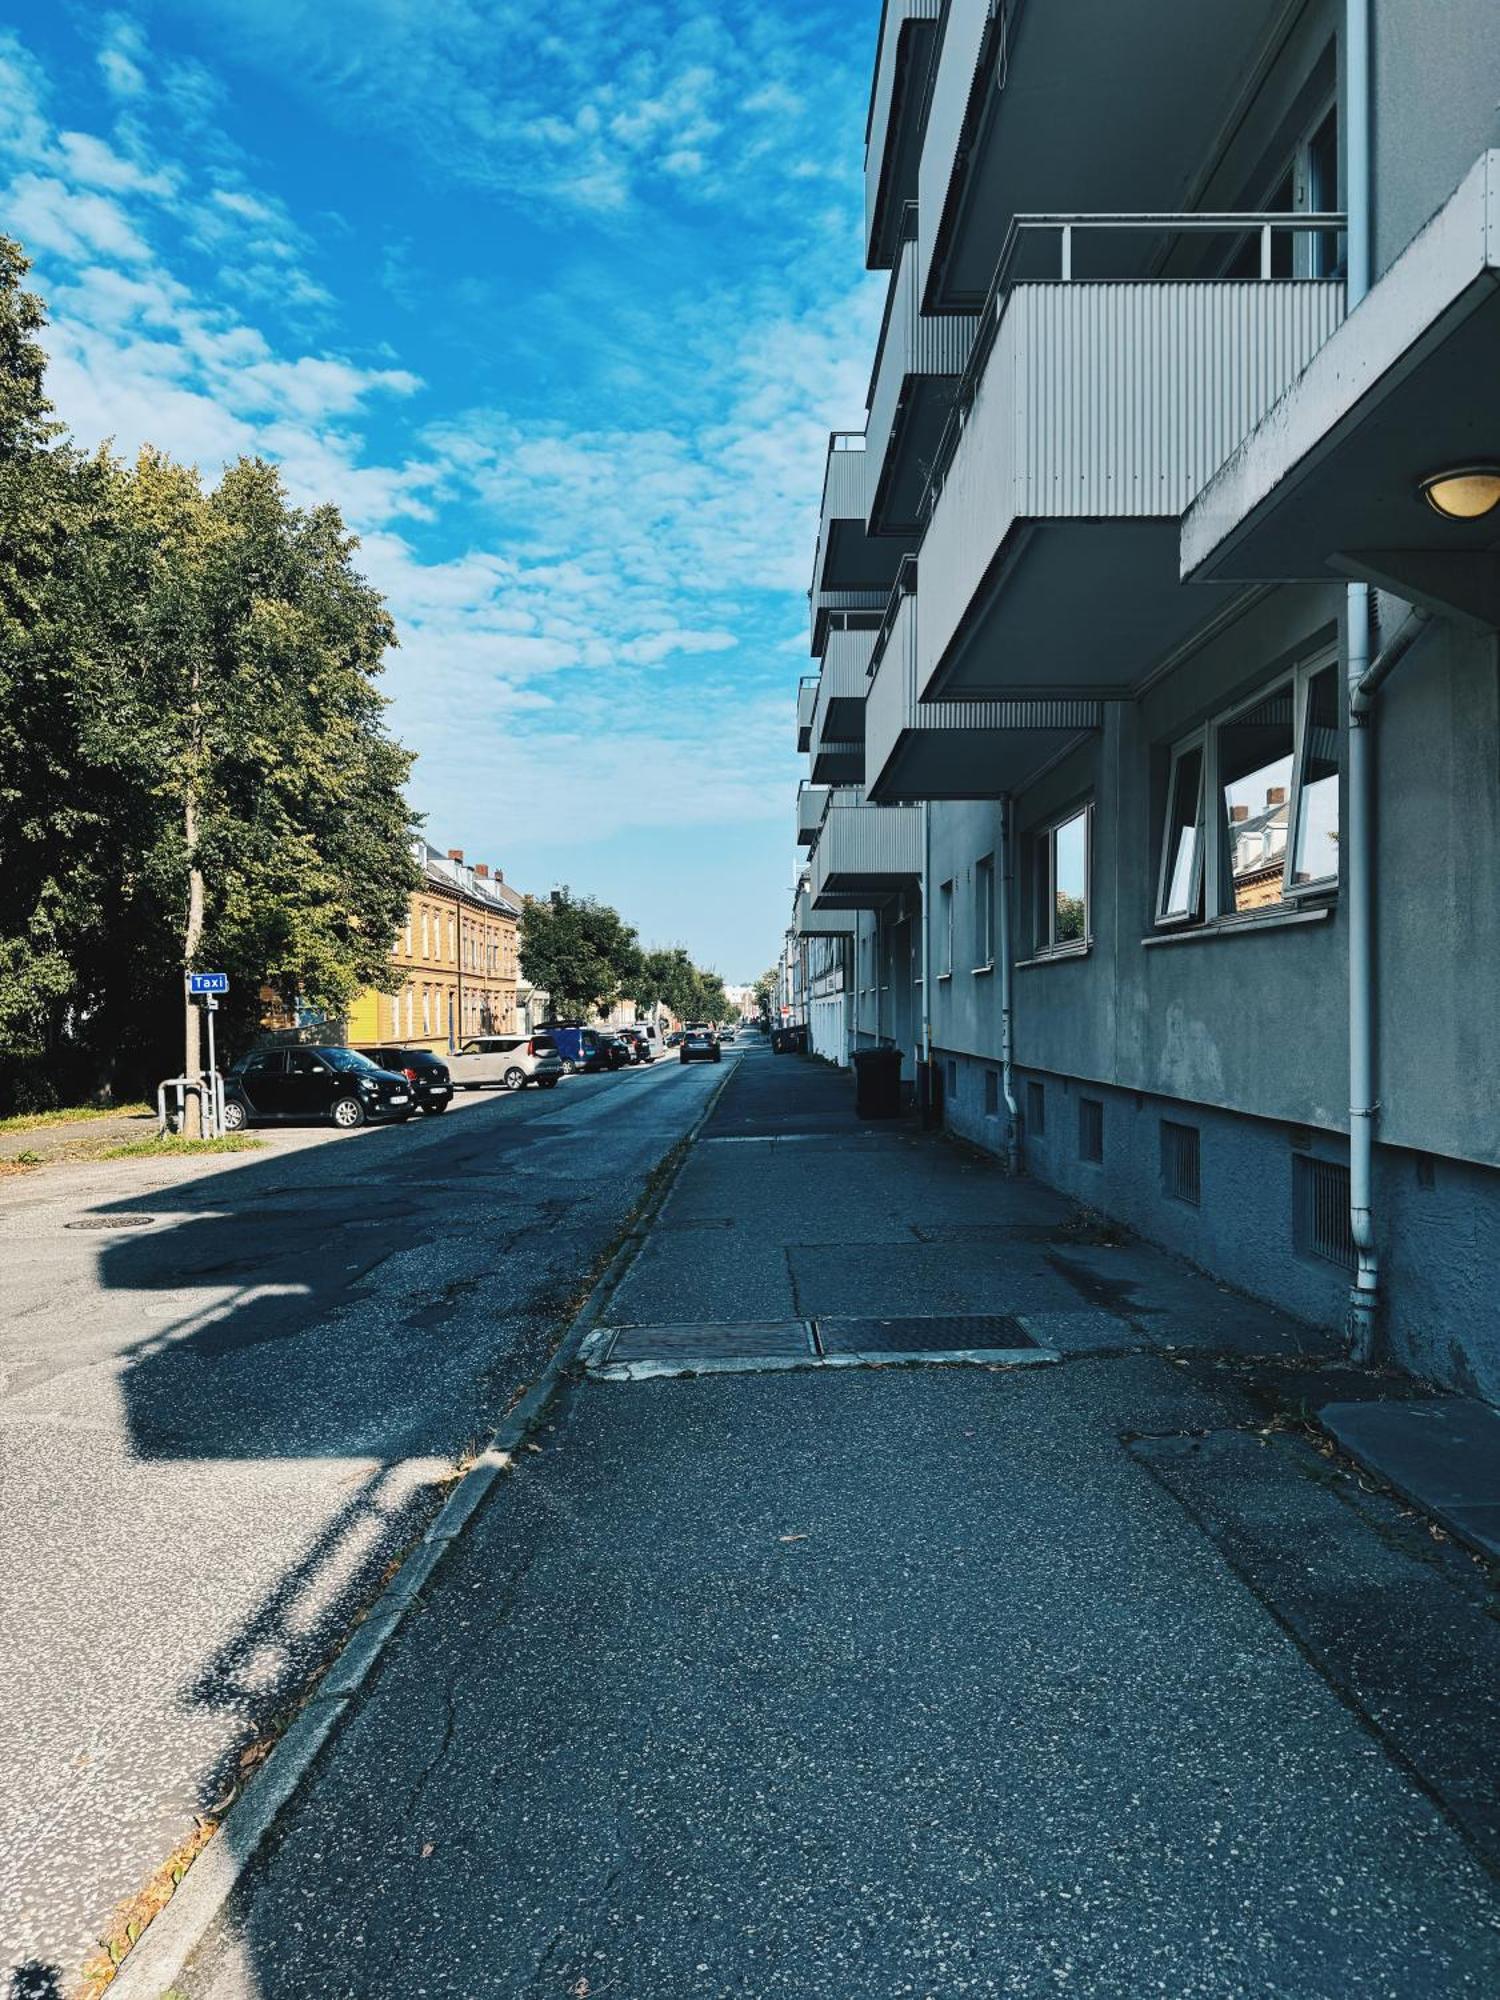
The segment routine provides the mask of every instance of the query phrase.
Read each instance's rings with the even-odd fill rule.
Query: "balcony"
[[[871,270],[889,268],[896,255],[902,209],[916,195],[924,97],[942,0],[885,0],[881,18],[878,49],[865,137],[865,190],[867,265]]]
[[[1014,215],[1045,210],[1159,210],[1179,204],[1198,164],[1213,155],[1218,137],[1245,108],[1248,86],[1262,75],[1287,6],[1280,0],[1154,0],[1148,16],[1115,0],[948,0],[930,81],[917,194],[923,224],[921,295],[929,312],[974,311],[983,300]]]
[[[799,786],[797,805],[797,844],[804,847],[811,846],[816,840],[826,811],[829,794],[828,787],[804,783]]]
[[[870,659],[876,636],[873,629],[833,627],[828,633],[820,674],[811,737],[814,777],[821,783],[847,784],[863,782],[863,748]]]
[[[864,733],[862,716],[855,732],[846,737],[838,733],[827,715],[822,715],[815,723],[812,736],[810,771],[812,779],[819,785],[845,786],[862,784],[864,775]]]
[[[811,902],[815,910],[878,908],[920,879],[922,867],[921,810],[916,807],[881,807],[865,803],[858,787],[833,793],[818,842],[812,853]]]
[[[1180,519],[1198,492],[1333,333],[1343,314],[1344,287],[1338,280],[1261,278],[1212,282],[1076,282],[1071,278],[1073,237],[1086,231],[1259,235],[1267,275],[1277,233],[1329,236],[1342,216],[1022,217],[1016,233],[1046,232],[1060,241],[1060,280],[1012,283],[1004,261],[934,470],[930,519],[921,550],[924,609],[917,636],[918,687],[923,699],[1126,697],[1237,595],[1232,585],[1180,586]]]
[[[806,676],[799,682],[797,698],[797,751],[805,755],[811,748],[811,738],[818,688],[818,676]]]
[[[871,625],[877,623],[904,549],[899,542],[875,540],[867,533],[877,467],[862,432],[835,432],[830,437],[810,597],[813,653],[822,656],[831,619],[864,616]]]
[[[902,535],[911,547],[919,531],[923,490],[979,323],[974,315],[925,316],[920,310],[919,261],[914,208],[909,208],[885,309],[869,392],[866,438],[874,472],[867,527],[875,535]]]
[[[814,910],[810,893],[806,888],[798,892],[794,915],[794,928],[800,937],[846,937],[853,939],[857,934],[859,918],[857,910]]]
[[[1437,471],[1496,461],[1500,428],[1500,150],[1483,154],[1436,216],[1417,235],[1191,507],[1182,531],[1182,574],[1223,581],[1325,580],[1337,574],[1374,583],[1427,608],[1491,628],[1500,626],[1500,512],[1465,519],[1444,516],[1422,496],[1421,481]]]
[[[907,560],[877,641],[867,709],[866,762],[868,798],[879,806],[919,800],[996,799],[1019,790],[1076,743],[1083,733],[1100,727],[1100,704],[1083,700],[921,702],[917,693],[917,637],[919,614],[916,560]]]

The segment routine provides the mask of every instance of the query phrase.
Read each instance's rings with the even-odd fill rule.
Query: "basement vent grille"
[[[1198,1128],[1163,1120],[1160,1127],[1161,1141],[1161,1175],[1164,1192],[1170,1197],[1192,1205],[1199,1205],[1201,1196],[1200,1167],[1200,1136]]]
[[[1101,1100],[1083,1097],[1078,1100],[1078,1148],[1080,1161],[1099,1164],[1103,1162],[1103,1104]]]
[[[1346,1165],[1299,1154],[1293,1156],[1293,1229],[1295,1249],[1299,1255],[1325,1261],[1347,1270],[1355,1269],[1357,1260],[1350,1219],[1350,1172]]]

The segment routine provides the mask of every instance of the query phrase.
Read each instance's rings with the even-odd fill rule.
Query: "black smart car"
[[[448,1067],[436,1054],[425,1048],[386,1047],[363,1051],[377,1066],[391,1073],[405,1076],[412,1087],[414,1103],[424,1114],[437,1115],[446,1111],[454,1094]]]
[[[407,1120],[415,1109],[412,1085],[406,1076],[382,1069],[364,1055],[344,1047],[314,1046],[270,1049],[252,1053],[233,1065],[225,1077],[225,1126],[232,1132],[253,1122],[328,1121],[350,1130],[376,1119]]]

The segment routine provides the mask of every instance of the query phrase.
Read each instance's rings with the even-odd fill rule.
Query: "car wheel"
[[[505,1071],[502,1081],[505,1089],[512,1092],[520,1091],[524,1088],[526,1081],[526,1073],[521,1068],[513,1066]]]
[[[426,1115],[439,1115],[445,1112],[449,1107],[447,1101],[441,1103],[429,1104],[421,1107]]]
[[[247,1113],[244,1105],[235,1100],[231,1099],[225,1102],[223,1109],[223,1126],[226,1133],[239,1132],[245,1129],[248,1123]]]
[[[344,1096],[337,1100],[332,1110],[332,1120],[337,1127],[346,1130],[353,1130],[364,1124],[366,1117],[364,1106],[356,1097]]]

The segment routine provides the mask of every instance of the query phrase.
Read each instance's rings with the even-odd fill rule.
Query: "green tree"
[[[589,898],[576,899],[564,888],[547,899],[528,899],[520,922],[520,967],[523,978],[549,996],[553,1015],[558,1019],[583,1018],[625,996],[636,998],[642,981],[642,959],[636,935],[613,908]]]
[[[254,1030],[264,982],[332,1011],[388,973],[388,952],[416,875],[407,848],[414,827],[401,791],[411,759],[385,732],[377,676],[394,632],[382,602],[352,566],[356,545],[333,508],[293,509],[273,468],[241,460],[208,492],[195,474],[148,450],[134,466],[80,454],[62,440],[43,392],[42,305],[24,289],[25,257],[0,238],[0,853],[0,1093],[13,1099],[88,1071],[134,1088],[177,1066],[174,1034],[194,1069],[194,1014],[184,1035],[183,969],[211,962],[232,975],[231,1034]]]

